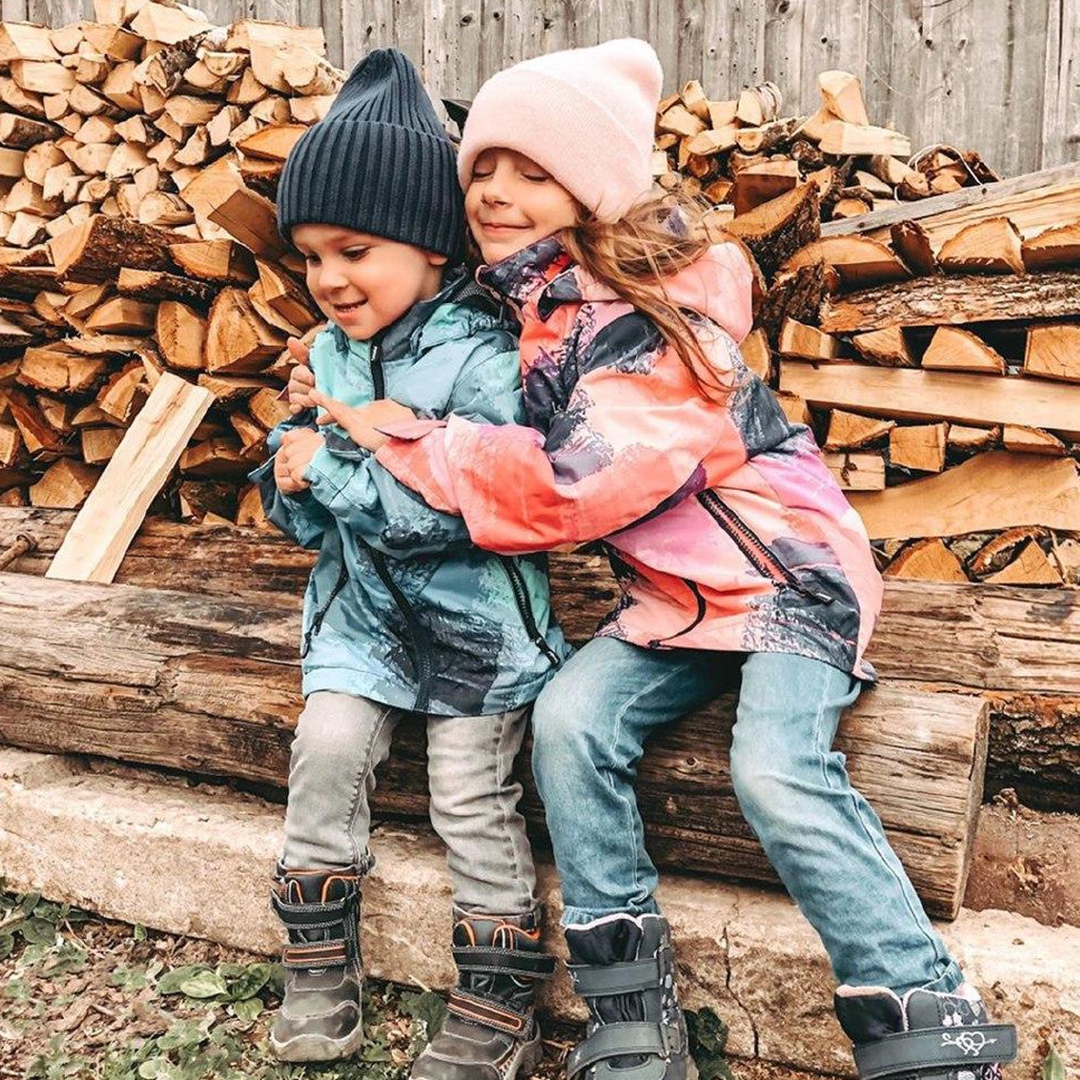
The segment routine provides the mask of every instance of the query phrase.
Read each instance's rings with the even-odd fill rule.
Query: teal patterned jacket
[[[440,715],[486,715],[520,707],[533,701],[569,650],[550,609],[546,559],[541,555],[504,557],[473,546],[462,518],[435,511],[348,438],[342,429],[332,424],[304,476],[311,486],[297,496],[281,495],[273,479],[273,458],[254,472],[268,518],[297,543],[320,552],[305,595],[301,650],[304,695],[325,689],[362,696],[388,705]],[[333,324],[315,339],[309,360],[319,390],[354,407],[387,396],[432,419],[456,414],[478,423],[524,423],[516,328],[496,302],[461,269],[451,273],[438,296],[417,305],[372,342],[353,341]],[[299,426],[315,427],[315,412],[310,410],[277,426],[267,442],[275,454],[287,429]]]

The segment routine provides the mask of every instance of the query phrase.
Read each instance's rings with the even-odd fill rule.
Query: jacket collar
[[[577,268],[557,234],[542,239],[496,263],[481,266],[476,274],[478,281],[520,308],[532,300],[549,309],[540,316],[545,319],[551,310],[548,303],[542,303],[543,297],[550,293],[559,295],[559,302],[580,302],[582,298],[577,285]]]

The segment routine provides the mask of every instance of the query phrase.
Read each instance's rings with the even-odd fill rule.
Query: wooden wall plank
[[[1080,159],[1080,6],[1069,0],[1058,0],[1049,4],[1050,10],[1046,28],[1047,32],[1045,78],[1042,93],[1043,106],[1041,164],[1045,167]]]

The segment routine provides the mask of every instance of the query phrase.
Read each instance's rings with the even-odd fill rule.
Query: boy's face
[[[486,263],[494,263],[562,229],[574,226],[578,219],[578,205],[572,196],[539,165],[521,153],[507,149],[497,148],[484,151],[475,161],[465,197],[466,214],[470,228]]]
[[[303,224],[292,229],[292,242],[306,259],[306,280],[309,291],[323,313],[353,339],[367,340],[394,322],[418,302],[436,295],[441,286],[446,257],[417,247],[334,225],[320,224]]]

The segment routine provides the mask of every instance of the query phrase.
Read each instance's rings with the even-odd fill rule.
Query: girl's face
[[[578,219],[578,204],[567,190],[531,159],[513,150],[499,148],[486,150],[476,158],[465,197],[466,214],[470,228],[486,263],[494,263],[562,229],[574,226]]]
[[[306,284],[320,310],[352,339],[367,340],[394,322],[419,301],[431,298],[439,291],[447,258],[414,246],[333,225],[321,224],[303,224],[292,229],[292,242],[306,259]]]

